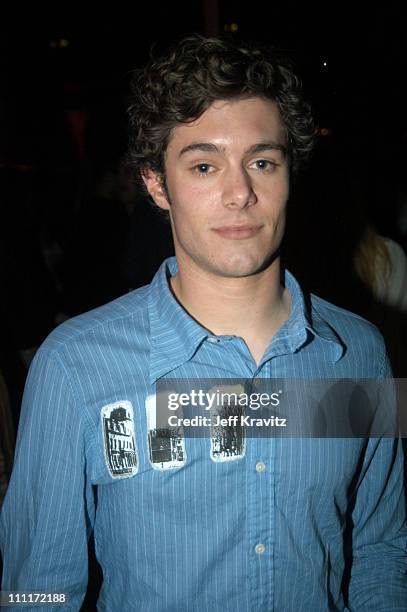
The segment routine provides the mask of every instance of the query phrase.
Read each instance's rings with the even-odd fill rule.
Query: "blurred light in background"
[[[238,31],[239,27],[240,26],[236,23],[231,23],[229,24],[225,24],[224,27],[224,31],[228,32],[232,32],[234,33]]]
[[[68,47],[70,43],[69,42],[67,39],[55,39],[50,41],[50,47],[53,48],[64,48]]]

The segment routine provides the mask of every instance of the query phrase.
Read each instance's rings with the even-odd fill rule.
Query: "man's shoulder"
[[[103,341],[103,337],[108,341],[130,332],[134,335],[147,329],[149,285],[147,285],[125,294],[106,304],[67,320],[52,331],[41,346],[42,350],[61,353],[72,347],[80,345],[85,346],[97,342]]]
[[[382,346],[385,344],[381,333],[375,325],[366,319],[359,315],[336,305],[318,296],[311,294],[312,319],[317,318],[323,321],[335,331],[341,339],[350,339],[354,342],[361,341],[365,343],[371,343]]]

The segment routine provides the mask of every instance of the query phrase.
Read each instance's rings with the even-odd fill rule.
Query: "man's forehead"
[[[267,148],[286,150],[286,131],[277,106],[274,101],[258,97],[251,97],[228,100],[215,100],[199,117],[188,122],[176,125],[171,132],[168,146],[179,153],[200,149],[209,152],[222,152],[227,148],[229,141],[240,141],[245,148],[267,145],[272,145]]]
[[[190,153],[198,152],[202,152],[218,154],[225,154],[227,151],[227,147],[223,144],[217,144],[213,142],[200,142],[196,141],[186,145],[178,152],[179,158]],[[285,155],[286,153],[286,146],[279,141],[271,140],[270,139],[247,146],[244,151],[245,154],[254,154],[269,151],[279,151]]]

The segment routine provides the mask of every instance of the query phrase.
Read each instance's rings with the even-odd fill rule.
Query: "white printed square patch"
[[[104,406],[101,410],[101,414],[105,460],[111,476],[116,479],[129,477],[135,475],[138,470],[138,460],[135,433],[133,408],[131,402],[127,400],[123,400]]]
[[[240,396],[244,391],[244,387],[240,384],[236,385],[223,385],[219,388],[209,390],[217,400],[210,412],[211,418],[211,460],[215,462],[224,462],[238,460],[245,456],[246,444],[245,430],[241,423],[241,419],[244,415],[244,408],[236,404],[234,398]]]
[[[149,455],[150,463],[154,469],[163,471],[183,467],[186,462],[186,453],[184,436],[182,427],[169,427],[168,422],[160,423],[159,418],[160,414],[157,413],[157,396],[154,394],[148,396],[145,403],[147,422]]]

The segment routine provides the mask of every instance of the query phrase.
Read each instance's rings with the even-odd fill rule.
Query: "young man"
[[[164,262],[150,285],[62,325],[47,340],[36,355],[26,387],[15,468],[1,518],[1,544],[4,557],[3,590],[66,593],[70,599],[66,609],[79,610],[87,585],[87,540],[92,529],[104,579],[98,605],[100,610],[187,611],[248,611],[407,610],[406,535],[401,453],[397,441],[390,438],[279,438],[259,435],[226,443],[215,437],[191,438],[181,432],[175,443],[157,439],[154,410],[158,382],[169,379],[226,379],[259,380],[377,378],[390,376],[382,339],[373,325],[314,296],[308,303],[292,275],[281,269],[279,254],[291,177],[311,149],[314,130],[308,107],[302,100],[299,83],[286,62],[263,48],[192,36],[136,74],[133,90],[131,159],[156,205],[169,213],[177,257]]]

